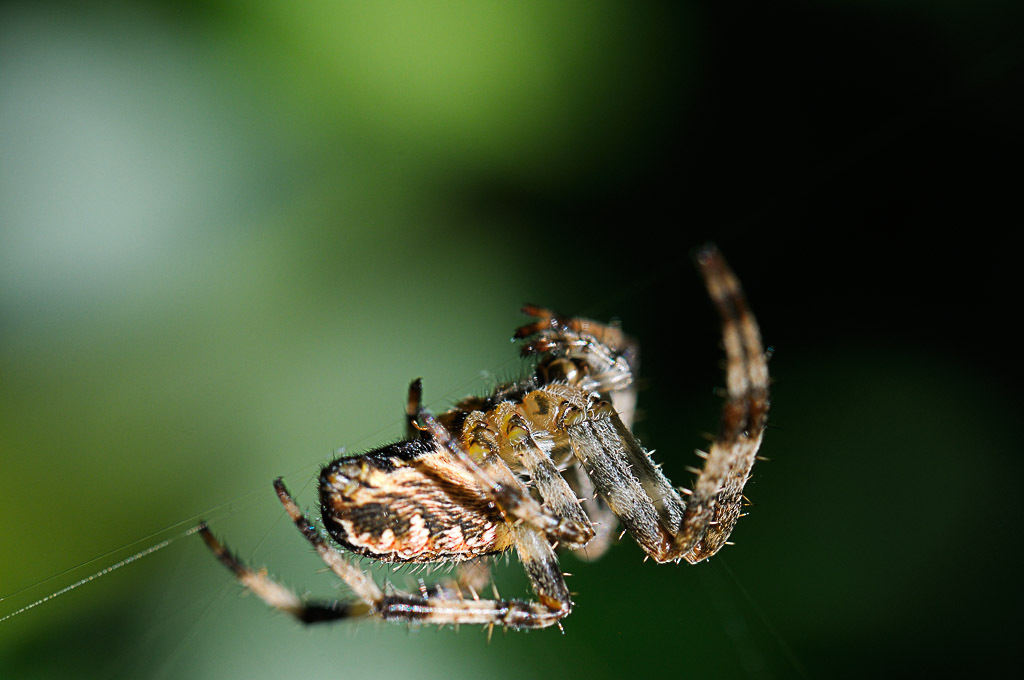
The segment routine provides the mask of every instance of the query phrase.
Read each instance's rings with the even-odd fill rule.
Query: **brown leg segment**
[[[522,311],[538,318],[535,322],[519,327],[514,334],[514,339],[528,339],[519,350],[523,356],[528,356],[549,354],[578,362],[586,368],[581,375],[566,376],[567,381],[587,391],[610,395],[616,406],[627,420],[631,420],[635,399],[635,390],[632,386],[639,359],[639,346],[616,325],[609,325],[578,317],[561,317],[547,309],[527,304]]]
[[[367,615],[370,611],[368,606],[361,602],[343,602],[335,600],[308,600],[300,597],[291,590],[269,578],[264,571],[252,571],[215,538],[204,523],[199,530],[201,536],[208,547],[227,568],[233,572],[240,583],[273,608],[286,612],[303,623],[309,624]]]
[[[421,408],[422,398],[422,380],[418,378],[411,382],[408,391],[405,415],[406,426],[405,429],[407,439],[419,439],[423,433],[417,426],[416,421]]]
[[[742,492],[756,458],[768,414],[768,370],[757,324],[747,306],[737,279],[715,249],[709,247],[699,253],[697,261],[712,300],[720,314],[727,361],[727,397],[721,427],[686,503],[613,411],[593,403],[582,416],[566,428],[576,456],[606,503],[648,554],[659,562],[685,559],[692,563],[708,558],[724,546],[742,511]]]
[[[500,625],[515,628],[541,628],[550,626],[569,613],[571,602],[554,553],[543,534],[525,524],[516,528],[516,546],[539,601],[464,599],[439,591],[433,597],[400,592],[386,594],[368,577],[342,554],[327,544],[301,511],[281,481],[274,484],[280,500],[302,534],[314,547],[325,562],[363,601],[349,602],[305,600],[260,572],[251,570],[218,542],[204,525],[200,532],[207,545],[224,565],[230,569],[242,584],[270,606],[285,612],[306,624],[357,616],[376,615],[385,620],[413,623]]]
[[[619,524],[616,515],[601,498],[590,479],[576,462],[563,473],[576,496],[581,499],[581,504],[584,511],[591,520],[595,531],[595,536],[586,546],[573,551],[577,558],[586,561],[593,561],[599,559],[611,546]]]
[[[749,310],[738,280],[716,249],[708,247],[698,253],[697,262],[710,296],[720,315],[727,362],[727,400],[724,407],[720,430],[711,447],[703,470],[697,480],[673,548],[691,563],[706,559],[723,547],[742,512],[742,492],[756,458],[767,420],[769,405],[769,383],[767,361],[757,324]]]

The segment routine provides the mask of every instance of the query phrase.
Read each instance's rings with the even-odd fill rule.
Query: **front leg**
[[[575,456],[603,500],[644,551],[660,563],[677,559],[672,550],[676,527],[682,522],[685,505],[680,495],[624,425],[607,402],[601,402],[565,429]]]
[[[631,426],[636,403],[635,375],[639,361],[639,346],[616,324],[604,324],[585,318],[560,316],[550,310],[527,304],[522,311],[539,319],[516,329],[513,338],[525,341],[520,350],[522,356],[539,356],[538,372],[543,383],[564,382],[588,392],[597,392],[610,399],[623,420]]]
[[[672,549],[692,563],[709,558],[725,545],[734,526],[742,514],[743,490],[756,459],[766,425],[769,407],[769,377],[766,356],[756,320],[750,311],[738,280],[716,249],[709,246],[698,253],[697,263],[711,298],[721,317],[723,340],[726,352],[727,401],[724,405],[720,430],[709,450],[704,468],[696,481]]]
[[[720,314],[727,362],[727,400],[723,409],[722,424],[692,491],[683,492],[689,497],[684,501],[610,406],[597,405],[566,428],[573,451],[604,500],[646,552],[659,562],[687,559],[691,564],[710,557],[723,547],[742,512],[743,489],[757,456],[768,414],[768,378],[767,361],[756,322],[748,309],[738,281],[716,249],[707,248],[698,254],[697,262],[712,300]]]

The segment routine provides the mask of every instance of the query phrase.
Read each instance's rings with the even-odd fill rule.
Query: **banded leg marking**
[[[306,624],[324,622],[357,616],[364,616],[370,613],[370,608],[363,602],[344,602],[336,600],[310,600],[299,597],[295,592],[269,578],[264,570],[256,571],[249,568],[215,538],[204,522],[200,528],[199,533],[208,547],[225,566],[234,573],[239,582],[271,607],[287,613]]]
[[[726,352],[727,400],[723,407],[722,424],[689,497],[685,503],[615,413],[602,414],[599,406],[568,428],[574,452],[602,497],[649,556],[660,562],[683,559],[693,563],[710,557],[723,547],[742,512],[743,490],[761,442],[769,408],[767,363],[756,322],[748,308],[738,281],[716,249],[707,248],[698,253],[697,262],[711,298],[721,318],[723,341]]]
[[[703,470],[697,480],[673,548],[692,563],[709,558],[724,546],[742,511],[743,497],[742,492],[756,458],[767,420],[769,405],[769,382],[767,361],[756,320],[749,310],[738,279],[715,248],[707,247],[697,254],[697,264],[712,300],[721,318],[723,341],[726,352],[727,401],[724,406],[720,430],[711,447]]]
[[[550,626],[569,613],[571,602],[553,550],[542,533],[525,524],[516,528],[516,547],[539,601],[463,599],[440,589],[432,596],[415,595],[403,592],[386,594],[360,569],[327,544],[301,511],[279,478],[275,483],[275,489],[286,511],[302,534],[314,547],[325,562],[362,600],[353,602],[306,600],[270,578],[264,572],[251,570],[221,544],[204,524],[200,532],[207,545],[223,564],[234,573],[239,582],[271,607],[282,611],[307,624],[358,616],[376,615],[386,620],[413,623],[502,625],[513,628],[541,628]]]

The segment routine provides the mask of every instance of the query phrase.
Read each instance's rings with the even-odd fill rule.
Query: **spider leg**
[[[499,625],[517,629],[533,629],[547,627],[556,623],[570,613],[572,602],[555,554],[543,533],[524,523],[516,528],[516,547],[538,601],[453,598],[439,591],[435,596],[416,596],[404,593],[386,596],[377,607],[376,614],[387,621],[430,624],[464,624]]]
[[[595,533],[590,521],[583,511],[574,493],[559,473],[547,453],[553,445],[549,437],[542,437],[515,408],[511,401],[498,405],[493,422],[487,422],[479,412],[467,414],[463,427],[477,437],[485,450],[507,449],[507,455],[517,460],[527,471],[545,503],[535,508],[522,500],[528,497],[526,490],[511,475],[505,476],[504,484],[520,489],[511,500],[507,513],[532,522],[540,514],[553,515],[557,520],[554,538],[570,548],[579,547],[589,542]],[[409,439],[422,436],[423,432],[415,422],[421,411],[422,384],[418,378],[410,385],[406,414]],[[467,458],[474,464],[473,457],[465,453],[441,426],[438,432],[447,443],[442,443],[447,449],[458,448],[454,453],[461,460]],[[493,473],[478,467],[485,477],[478,477],[487,485],[499,482]],[[550,527],[551,521],[543,518],[541,528]],[[489,432],[492,436],[486,438],[481,430]]]
[[[592,523],[583,510],[577,496],[559,472],[549,454],[556,446],[555,440],[547,432],[534,427],[516,405],[505,401],[494,409],[493,421],[499,431],[499,440],[503,446],[502,454],[513,459],[526,470],[543,502],[542,508],[559,519],[560,533],[566,536],[559,544],[568,548],[579,548],[590,542],[595,534]],[[536,398],[535,394],[530,395],[525,399]]]
[[[536,601],[520,600],[452,598],[450,594],[439,590],[435,596],[415,596],[403,593],[387,596],[381,603],[377,613],[386,620],[397,622],[436,624],[464,624],[499,625],[517,629],[531,629],[544,628],[556,623],[570,613],[572,604],[556,555],[542,532],[523,523],[515,529],[516,538],[515,543],[518,554],[537,597]]]
[[[476,600],[450,599],[445,593],[432,597],[399,592],[385,595],[374,582],[340,553],[329,546],[306,518],[279,479],[275,481],[275,488],[284,507],[302,534],[314,547],[330,568],[356,592],[374,614],[386,620],[414,623],[457,624],[497,624],[518,628],[546,627],[569,613],[569,596],[554,553],[543,536],[538,539],[536,530],[525,526],[517,527],[515,545],[541,603],[512,600]]]
[[[572,490],[580,500],[583,510],[591,520],[595,530],[595,536],[586,546],[572,550],[577,558],[586,561],[593,561],[601,557],[611,546],[618,524],[618,520],[615,514],[601,498],[589,477],[582,471],[578,462],[575,462],[563,472]]]
[[[563,331],[546,331],[538,337],[523,345],[520,352],[524,356],[548,354],[584,361],[588,366],[588,374],[580,379],[579,384],[588,391],[609,392],[627,388],[631,385],[634,371],[632,359],[599,342],[592,337],[567,330]]]
[[[564,317],[547,308],[526,304],[520,310],[527,315],[535,317],[537,321],[518,327],[514,333],[514,339],[524,339],[536,335],[542,336],[541,340],[549,341],[555,345],[565,341],[586,336],[593,338],[600,344],[609,347],[614,354],[625,357],[630,361],[631,369],[635,371],[639,354],[638,345],[632,338],[624,333],[618,323],[604,324],[584,317]]]
[[[661,562],[673,559],[670,555],[676,528],[682,520],[685,504],[679,494],[607,402],[600,402],[565,429],[576,457],[604,501],[645,552]]]
[[[605,324],[579,317],[561,317],[550,310],[527,304],[522,311],[538,318],[536,322],[522,326],[515,331],[513,338],[527,340],[519,350],[523,356],[541,355],[542,359],[539,366],[544,382],[564,381],[577,386],[587,392],[596,392],[611,400],[626,425],[631,426],[636,404],[636,389],[633,379],[639,365],[639,348],[636,342],[617,325]],[[544,359],[544,354],[556,359]]]
[[[303,535],[314,547],[324,561],[363,601],[349,602],[305,600],[259,571],[250,569],[218,542],[204,525],[200,532],[207,545],[224,565],[230,569],[242,584],[270,606],[285,612],[306,624],[359,616],[375,615],[386,620],[412,623],[500,625],[515,628],[541,628],[551,625],[570,612],[571,601],[555,555],[543,534],[525,524],[515,529],[515,544],[539,601],[464,599],[453,599],[441,588],[432,595],[415,595],[399,591],[386,594],[366,575],[340,552],[328,545],[302,512],[279,478],[274,486],[285,509]]]
[[[459,587],[467,590],[472,594],[481,592],[492,580],[489,558],[484,557],[456,564],[456,581]],[[475,600],[479,596],[474,595]]]
[[[407,439],[418,439],[422,437],[423,433],[416,424],[416,421],[421,408],[422,396],[422,380],[418,378],[411,382],[409,386],[406,406],[405,417],[406,426],[405,429]]]
[[[467,591],[474,600],[480,599],[479,593],[483,592],[487,585],[492,584],[492,579],[489,556],[459,562],[455,564],[455,578],[446,578],[440,581],[439,586],[440,591],[455,592],[462,598]]]
[[[530,498],[525,489],[513,475],[505,475],[503,480],[495,479],[496,472],[486,470],[464,451],[457,441],[420,406],[424,387],[418,378],[410,386],[406,412],[408,437],[412,439],[425,434],[415,422],[422,413],[428,430],[432,428],[444,447],[471,469],[484,486],[494,489],[496,485],[504,488],[494,500],[505,513],[530,522],[544,529],[557,541],[569,548],[577,548],[587,544],[594,536],[594,528],[571,489],[559,473],[548,454],[554,446],[552,439],[536,431],[521,414],[517,413],[512,402],[505,402],[498,406],[492,422],[487,422],[479,412],[468,414],[462,428],[469,430],[484,450],[503,453],[517,461],[528,473],[545,503],[540,505]],[[511,494],[503,487],[513,488]],[[506,497],[503,505],[500,494]]]
[[[768,371],[757,325],[745,302],[739,282],[717,251],[709,247],[698,253],[698,265],[711,298],[720,315],[727,360],[727,400],[724,406],[721,429],[706,457],[705,464],[686,503],[608,404],[596,404],[565,428],[575,454],[606,503],[649,556],[660,562],[683,559],[693,563],[710,557],[723,547],[742,511],[742,491],[754,463],[768,414]]]
[[[343,602],[335,600],[310,600],[299,597],[296,593],[268,577],[264,570],[256,571],[249,568],[214,537],[204,522],[199,532],[205,543],[220,561],[233,572],[240,583],[273,608],[286,612],[301,622],[308,624],[366,615],[370,613],[369,607],[363,602]]]
[[[524,522],[542,531],[554,542],[579,543],[582,539],[580,526],[552,513],[531,497],[528,491],[504,463],[488,465],[486,469],[471,456],[457,440],[426,410],[421,410],[420,417],[431,436],[475,477],[481,488],[500,511],[510,522]],[[471,436],[484,436],[483,427],[473,427],[472,413],[467,417],[465,427],[471,431]],[[496,448],[493,443],[481,444],[483,448]]]
[[[742,492],[756,458],[766,424],[769,406],[769,382],[767,360],[755,318],[749,310],[738,280],[716,249],[710,246],[697,253],[697,263],[711,298],[721,317],[723,340],[726,353],[727,400],[724,406],[720,431],[710,448],[704,468],[696,481],[674,543],[674,550],[692,563],[710,557],[725,544],[742,511],[743,497]]]

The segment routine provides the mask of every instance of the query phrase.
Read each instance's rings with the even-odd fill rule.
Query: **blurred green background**
[[[164,539],[169,547],[0,623],[0,676],[7,678],[439,677],[818,677],[995,671],[1019,657],[1018,441],[1020,358],[1005,336],[1013,312],[1021,210],[1018,165],[1024,148],[1019,3],[886,2],[472,3],[176,2],[0,3],[0,441],[0,619]],[[644,350],[639,436],[681,485],[703,433],[716,428],[721,379],[716,321],[689,263],[689,251],[709,239],[719,244],[743,280],[774,355],[774,421],[748,494],[755,504],[724,554],[700,567],[647,565],[628,538],[597,563],[564,559],[578,608],[559,631],[484,636],[478,629],[414,630],[368,622],[305,629],[242,592],[196,537],[178,538],[202,516],[243,556],[303,591],[344,595],[282,515],[269,481],[282,474],[305,505],[315,503],[314,474],[341,447],[354,453],[398,438],[407,381],[423,376],[428,404],[437,409],[521,370],[509,337],[524,301],[599,318],[620,317]],[[503,595],[525,595],[528,586],[514,557],[496,571]]]

